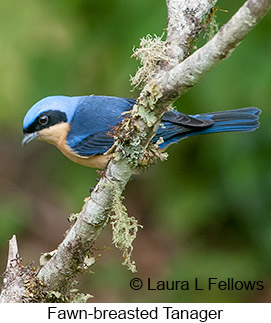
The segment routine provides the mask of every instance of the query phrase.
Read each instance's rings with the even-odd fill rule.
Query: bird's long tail
[[[168,129],[167,133],[169,134],[171,128],[175,123],[174,129],[171,133],[166,139],[164,143],[159,148],[164,148],[170,144],[175,143],[182,139],[192,136],[196,135],[216,133],[225,132],[233,132],[237,131],[246,132],[253,131],[259,127],[259,115],[261,114],[261,110],[255,107],[248,107],[246,108],[239,109],[217,112],[194,115],[188,116],[195,119],[210,122],[205,126],[200,126],[194,125],[193,120],[185,125],[182,121],[179,123],[176,121],[172,123],[167,123],[166,129],[167,127]]]
[[[223,132],[244,131],[253,131],[259,127],[259,115],[261,114],[261,110],[255,107],[250,107],[246,108],[224,111],[211,113],[201,114],[192,117],[204,120],[211,120],[215,122],[212,125],[204,129],[198,130],[200,129],[195,129],[195,133],[192,131],[190,135],[197,134],[203,134]]]

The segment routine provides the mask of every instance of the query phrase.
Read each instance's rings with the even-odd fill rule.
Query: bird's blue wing
[[[113,144],[113,138],[108,135],[109,129],[108,132],[104,131],[99,132],[95,134],[91,135],[88,136],[72,147],[71,147],[76,153],[78,155],[86,157],[89,157],[97,155],[104,154]]]
[[[66,141],[69,147],[77,154],[81,156],[88,157],[105,153],[113,144],[113,138],[107,134],[112,131],[112,127],[117,125],[123,118],[122,114],[127,111],[131,110],[132,106],[136,103],[136,100],[123,98],[102,96],[85,96],[80,100],[70,124],[70,129]]]

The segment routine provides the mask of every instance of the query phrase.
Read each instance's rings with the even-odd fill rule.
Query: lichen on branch
[[[152,80],[155,73],[158,67],[165,63],[169,63],[170,58],[167,54],[167,46],[166,42],[162,40],[163,36],[159,36],[155,35],[153,36],[149,34],[145,37],[141,38],[139,48],[133,49],[133,53],[131,57],[135,58],[140,61],[140,66],[134,76],[130,76],[131,85],[135,88],[142,88],[146,84]]]
[[[161,114],[164,111],[157,109],[156,104],[162,96],[162,93],[159,86],[153,81],[143,89],[133,108],[130,112],[114,129],[114,144],[110,150],[113,154],[115,162],[121,159],[125,159],[134,170],[141,168],[142,164],[141,163],[144,158],[146,149],[154,151],[159,149],[158,145],[154,145],[150,140],[155,134],[160,124]],[[161,160],[166,159],[158,151],[152,155],[155,158],[161,156]],[[150,137],[147,131],[145,131],[149,128],[153,130]],[[153,162],[149,161],[152,165]],[[145,160],[145,166],[146,164],[146,158]]]
[[[133,248],[133,242],[136,237],[138,230],[138,228],[142,228],[142,225],[139,225],[137,220],[133,217],[128,215],[127,210],[123,203],[123,197],[119,190],[115,189],[114,193],[113,202],[113,206],[111,215],[109,216],[113,234],[112,241],[115,246],[123,252],[123,256],[124,260],[123,265],[127,266],[132,272],[136,272],[136,266],[135,261],[131,259]]]

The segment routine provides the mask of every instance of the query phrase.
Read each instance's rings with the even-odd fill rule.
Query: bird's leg
[[[96,170],[96,171],[100,178],[102,178],[105,174],[106,168],[102,170]]]

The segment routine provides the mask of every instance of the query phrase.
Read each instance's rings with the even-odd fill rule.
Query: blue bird
[[[112,132],[112,127],[117,125],[122,119],[124,114],[131,110],[136,101],[135,99],[105,96],[77,96],[73,97],[63,96],[49,96],[39,101],[29,109],[25,116],[23,123],[23,130],[24,136],[22,146],[36,138],[50,143],[56,146],[66,157],[75,162],[89,167],[104,168],[112,155],[106,153],[113,144],[113,139],[108,133]],[[259,117],[261,110],[255,107],[249,107],[240,109],[218,112],[206,113],[194,115],[187,115],[174,110],[167,112],[162,119],[162,123],[152,141],[155,142],[161,137],[165,141],[158,146],[163,150],[166,149],[169,145],[185,138],[196,135],[222,132],[245,131],[253,131],[259,127]]]

